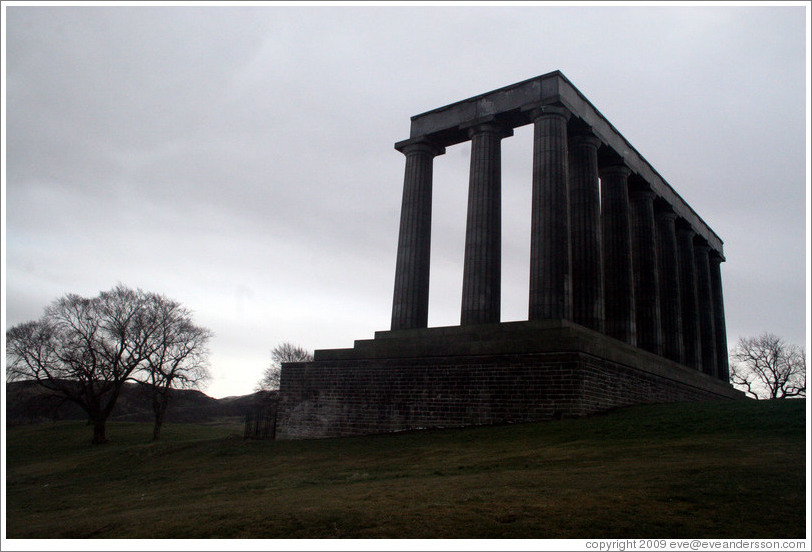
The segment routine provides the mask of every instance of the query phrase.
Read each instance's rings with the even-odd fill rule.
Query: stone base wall
[[[349,350],[338,350],[333,354],[317,354],[314,362],[284,364],[277,427],[277,439],[322,438],[431,428],[526,422],[585,415],[617,407],[645,403],[743,398],[727,384],[679,366],[659,363],[653,369],[647,356],[639,362],[621,363],[581,351],[488,354],[484,355],[422,356],[414,354],[408,357],[345,359]]]

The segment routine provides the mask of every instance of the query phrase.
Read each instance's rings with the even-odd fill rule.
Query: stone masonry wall
[[[286,364],[282,372],[281,395],[277,425],[277,439],[317,438],[389,432],[435,427],[451,427],[536,421],[562,416],[579,416],[630,404],[719,399],[722,395],[581,353],[495,355],[491,356],[310,362]]]

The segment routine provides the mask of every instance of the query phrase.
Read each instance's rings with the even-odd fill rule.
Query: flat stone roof
[[[723,242],[717,235],[645,159],[559,70],[460,101],[411,117],[410,141],[424,137],[443,147],[468,141],[467,127],[479,120],[493,119],[512,128],[532,123],[529,109],[535,106],[557,104],[562,105],[584,124],[588,125],[602,143],[601,152],[602,158],[613,153],[631,169],[633,177],[641,179],[682,218],[724,259]]]

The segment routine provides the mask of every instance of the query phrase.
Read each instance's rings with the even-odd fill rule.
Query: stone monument
[[[316,350],[313,362],[283,364],[276,437],[288,439],[367,434],[426,428],[524,422],[588,414],[631,404],[744,397],[729,384],[725,322],[720,265],[724,260],[722,240],[599,112],[560,71],[556,71],[411,117],[410,137],[394,145],[406,158],[390,331],[376,332],[373,340],[357,340],[352,349]],[[433,159],[449,146],[471,140],[471,154],[460,326],[428,328]],[[529,305],[527,322],[500,322],[501,268],[501,140],[512,136],[514,128],[529,124],[534,128]]]

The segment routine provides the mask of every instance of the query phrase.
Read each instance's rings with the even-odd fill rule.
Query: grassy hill
[[[150,424],[116,422],[108,428],[110,445],[88,446],[88,427],[77,421],[10,428],[7,434],[7,537],[12,538],[607,538],[619,537],[698,538],[805,538],[805,401],[764,402],[742,401],[641,406],[583,419],[507,426],[424,431],[366,437],[305,441],[243,441],[240,425],[167,425],[164,442],[150,443]]]

